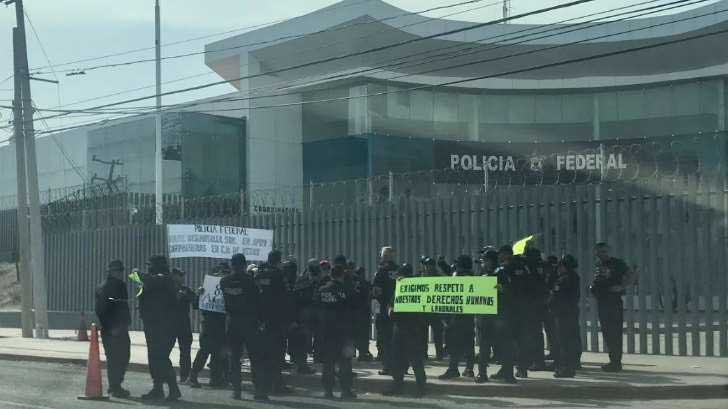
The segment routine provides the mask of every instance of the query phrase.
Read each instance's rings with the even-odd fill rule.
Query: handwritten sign
[[[223,294],[220,285],[221,277],[206,275],[203,282],[204,291],[199,300],[199,308],[200,310],[225,313],[225,307]]]
[[[203,257],[221,259],[229,259],[233,254],[243,253],[248,261],[263,261],[267,260],[268,253],[272,251],[273,245],[273,230],[254,229],[234,226],[210,225],[167,225],[168,239],[168,251],[170,259],[190,257]]]

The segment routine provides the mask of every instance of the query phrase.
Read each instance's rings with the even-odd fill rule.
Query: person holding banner
[[[383,361],[383,369],[378,373],[381,375],[391,375],[391,356],[389,353],[389,348],[391,343],[392,325],[388,312],[393,303],[396,274],[398,267],[394,260],[395,258],[395,250],[391,247],[383,247],[380,252],[380,264],[372,285],[374,299],[378,302],[379,309],[375,319],[375,323],[377,334],[377,341],[378,357]]]
[[[499,266],[494,273],[497,277],[498,299],[498,313],[495,319],[494,328],[495,340],[497,355],[501,362],[501,367],[500,371],[489,378],[513,384],[517,383],[513,373],[514,363],[514,336],[513,327],[514,323],[517,318],[515,312],[515,299],[512,287],[512,277],[516,268],[513,258],[513,248],[509,245],[504,245],[498,251],[498,260]]]
[[[391,388],[384,392],[385,395],[393,396],[402,394],[404,387],[404,376],[407,370],[411,365],[415,376],[417,388],[416,397],[422,397],[425,393],[426,377],[423,358],[425,354],[421,340],[426,337],[427,323],[424,313],[397,313],[391,312],[390,316],[393,324],[392,335],[392,375],[394,383]],[[397,281],[413,277],[412,265],[404,263],[398,270]]]
[[[339,366],[339,379],[342,399],[352,399],[357,397],[352,390],[353,379],[352,372],[352,359],[354,355],[353,334],[353,303],[351,289],[345,284],[345,271],[341,265],[334,265],[330,274],[331,279],[317,291],[315,301],[320,308],[320,329],[323,361],[322,380],[326,398],[333,398],[333,389],[335,381],[335,366]]]
[[[448,368],[446,372],[439,376],[439,379],[450,379],[460,377],[459,366],[460,361],[464,360],[469,361],[468,358],[474,356],[474,319],[472,315],[462,314],[457,314],[451,316],[446,322],[446,329],[450,359]],[[455,272],[454,276],[473,276],[473,261],[471,256],[463,254],[457,258],[455,266]],[[463,373],[471,373],[473,369],[467,368]]]
[[[148,393],[141,396],[143,400],[158,400],[165,399],[163,385],[167,383],[169,391],[166,401],[176,401],[182,396],[176,381],[176,374],[169,356],[175,344],[175,320],[170,319],[170,312],[175,310],[177,306],[176,289],[174,281],[170,276],[169,266],[166,257],[160,255],[150,257],[147,264],[148,269],[147,273],[141,275],[144,291],[139,297],[139,305],[140,313],[144,326],[144,330],[148,352],[149,371],[153,381],[153,389]]]
[[[246,271],[247,262],[244,254],[236,254],[231,258],[232,274],[223,277],[220,281],[220,285],[223,295],[227,314],[226,321],[226,333],[228,345],[230,349],[230,378],[233,389],[232,397],[236,400],[241,400],[241,360],[243,352],[246,346],[250,357],[251,369],[253,374],[254,398],[258,400],[264,400],[268,398],[261,388],[261,383],[257,376],[259,372],[255,370],[258,365],[259,350],[262,346],[256,344],[255,336],[257,331],[259,314],[258,309],[258,290],[252,277]]]
[[[487,372],[488,364],[491,354],[496,348],[496,324],[498,317],[491,315],[481,315],[476,317],[476,326],[480,342],[479,346],[478,367],[478,374],[475,378],[476,383],[484,383],[488,381],[488,376]],[[496,276],[495,272],[498,264],[498,256],[496,250],[491,247],[485,247],[481,253],[480,259],[481,269],[480,274],[483,276]]]
[[[439,361],[443,359],[445,354],[444,347],[444,326],[441,314],[428,314],[426,317],[428,327],[432,329],[434,345],[435,346],[436,358]],[[435,259],[428,257],[424,257],[422,261],[422,277],[433,277],[444,276],[444,272],[438,269],[436,263]],[[423,340],[426,347],[429,342],[426,330]],[[427,348],[423,353],[427,354]]]
[[[201,387],[198,380],[199,375],[210,357],[210,377],[209,386],[215,388],[223,388],[227,382],[226,378],[225,335],[226,318],[223,301],[224,297],[219,287],[220,280],[231,273],[230,268],[226,262],[220,262],[205,279],[205,283],[212,283],[209,288],[201,287],[198,291],[200,299],[199,308],[201,315],[201,328],[199,338],[199,349],[195,357],[192,367],[189,380],[190,384],[193,388]]]

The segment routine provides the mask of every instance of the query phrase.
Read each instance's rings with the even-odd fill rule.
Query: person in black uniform
[[[352,374],[352,359],[354,355],[353,334],[353,305],[352,294],[349,287],[345,283],[345,272],[343,266],[336,265],[331,269],[330,280],[317,291],[315,301],[320,307],[320,317],[319,322],[321,326],[320,332],[321,336],[323,365],[322,380],[326,398],[332,398],[335,379],[335,366],[339,366],[339,379],[342,399],[351,399],[357,397],[352,390],[353,379]]]
[[[190,317],[190,309],[192,305],[197,303],[197,296],[193,290],[184,285],[184,280],[185,272],[177,268],[172,268],[172,278],[175,280],[177,300],[176,319],[176,339],[179,349],[179,366],[180,370],[179,377],[179,383],[185,383],[189,377],[191,369],[191,347],[193,339],[192,334],[192,329]]]
[[[476,316],[476,326],[480,342],[479,346],[478,367],[478,374],[475,378],[475,383],[484,383],[488,381],[487,369],[489,360],[496,347],[496,321],[497,317],[492,315]],[[497,252],[494,248],[486,247],[481,253],[480,257],[481,269],[480,274],[483,276],[495,276],[495,272],[498,264],[498,257]]]
[[[529,287],[528,306],[527,322],[524,322],[524,339],[526,343],[527,360],[529,361],[529,365],[526,369],[534,371],[546,371],[545,358],[544,331],[543,323],[547,315],[547,299],[549,295],[546,278],[546,266],[540,250],[534,247],[527,247],[524,254],[525,261],[530,273]]]
[[[513,328],[516,317],[515,310],[516,299],[513,293],[512,284],[512,277],[517,266],[513,259],[513,251],[511,245],[504,245],[498,251],[498,258],[499,266],[494,273],[497,277],[498,299],[498,313],[494,320],[494,327],[495,341],[497,356],[501,362],[501,369],[495,374],[490,377],[490,379],[497,380],[501,380],[507,383],[517,383],[513,373],[514,361],[514,333]]]
[[[458,368],[460,361],[465,360],[470,361],[474,361],[474,319],[472,315],[464,314],[453,314],[447,319],[446,329],[450,359],[448,368],[446,372],[440,375],[439,379],[450,379],[460,377],[460,373]],[[473,264],[472,257],[468,255],[461,255],[457,258],[454,276],[473,276]],[[464,375],[474,377],[472,373],[472,368],[466,368]]]
[[[281,338],[280,357],[282,369],[288,370],[293,369],[294,364],[292,356],[296,347],[295,343],[298,329],[297,314],[295,307],[294,296],[293,292],[298,275],[298,266],[297,261],[294,256],[289,256],[282,262],[280,267],[284,277],[289,305],[290,308],[288,312],[289,316],[287,319],[288,327],[284,329],[283,335]],[[286,351],[291,358],[291,362],[286,361]]]
[[[438,360],[443,360],[445,355],[444,348],[444,333],[443,316],[440,314],[427,314],[426,316],[427,326],[432,329],[436,358]],[[422,277],[436,277],[443,276],[443,272],[437,268],[436,261],[429,257],[425,257],[422,261]],[[426,348],[429,343],[427,331],[425,330],[424,341]],[[427,353],[427,349],[425,349],[425,354]]]
[[[557,360],[558,351],[557,338],[554,326],[555,326],[553,313],[548,307],[547,310],[543,317],[543,325],[549,350],[549,354],[544,357],[544,360]],[[552,291],[558,277],[558,265],[560,261],[558,257],[554,255],[551,255],[547,257],[544,267],[544,274],[546,282],[546,288],[548,292]]]
[[[296,281],[293,291],[293,302],[295,306],[296,314],[296,321],[295,330],[289,340],[291,352],[291,358],[296,368],[297,373],[303,375],[316,372],[307,364],[308,356],[312,349],[312,342],[316,328],[316,308],[314,304],[314,295],[319,286],[320,276],[319,260],[315,259],[310,259],[304,272]]]
[[[549,306],[554,315],[555,327],[557,333],[559,349],[556,360],[554,378],[574,378],[578,362],[580,333],[578,320],[579,316],[580,277],[576,271],[577,265],[576,259],[570,255],[565,255],[557,266],[558,277],[549,296]]]
[[[538,321],[534,314],[534,300],[539,298],[536,289],[537,278],[532,274],[525,257],[513,256],[508,286],[512,302],[511,305],[513,338],[515,343],[515,361],[517,365],[516,377],[523,378],[528,378],[528,369],[533,362],[534,340],[535,326]]]
[[[220,284],[224,299],[227,314],[226,321],[226,333],[228,345],[230,349],[230,376],[233,389],[232,397],[237,400],[241,400],[241,358],[246,347],[250,358],[256,399],[265,399],[265,394],[260,391],[261,384],[256,377],[257,356],[255,337],[259,322],[258,301],[258,291],[253,278],[246,270],[247,262],[243,254],[234,254],[231,259],[232,273],[222,278]]]
[[[378,302],[379,310],[375,318],[375,324],[377,332],[377,343],[378,355],[383,364],[383,369],[378,373],[381,375],[391,375],[391,357],[388,350],[391,344],[392,324],[388,314],[388,310],[392,305],[394,294],[394,283],[398,267],[394,260],[395,256],[394,248],[388,247],[382,247],[380,254],[380,264],[374,278],[372,286],[374,299]]]
[[[261,323],[258,336],[262,344],[260,362],[261,372],[260,379],[264,384],[260,390],[272,394],[285,394],[293,391],[283,384],[281,359],[283,344],[282,340],[290,324],[291,313],[293,307],[291,298],[286,286],[286,280],[281,269],[282,254],[277,249],[269,253],[267,263],[260,265],[254,279],[259,291],[259,304]]]
[[[392,375],[394,383],[390,389],[385,391],[385,395],[402,395],[404,387],[404,376],[407,370],[411,366],[414,372],[417,387],[415,396],[420,397],[425,394],[426,378],[423,359],[425,352],[421,340],[426,336],[427,326],[427,321],[424,314],[418,313],[397,313],[391,312],[390,316],[393,324],[392,337],[392,354],[393,358]],[[405,263],[399,268],[397,278],[399,280],[413,276],[413,270],[411,265]]]
[[[144,326],[144,330],[148,352],[149,371],[153,380],[153,388],[149,393],[142,395],[142,399],[149,400],[159,400],[164,398],[163,384],[168,384],[169,392],[166,401],[176,401],[182,396],[176,381],[176,375],[171,361],[169,357],[174,346],[176,333],[175,320],[170,319],[170,315],[177,307],[176,285],[170,274],[168,262],[165,256],[151,256],[147,264],[148,272],[141,275],[143,291],[139,298],[139,307]]]
[[[190,385],[195,388],[201,387],[198,380],[199,373],[203,370],[209,357],[210,360],[210,377],[209,386],[213,388],[222,388],[226,386],[227,362],[225,351],[226,315],[224,312],[201,310],[201,328],[199,338],[199,348],[193,362],[189,380]],[[211,275],[218,277],[223,278],[231,273],[229,265],[224,261],[215,267]],[[204,288],[200,287],[198,291],[199,298],[205,295]]]
[[[107,362],[107,373],[109,384],[108,392],[111,396],[119,398],[126,398],[130,396],[129,391],[123,388],[122,384],[128,367],[130,356],[130,341],[128,329],[131,322],[130,309],[129,311],[127,285],[123,280],[125,268],[122,261],[115,260],[108,264],[106,280],[95,290],[95,311],[101,327],[101,335]]]
[[[354,306],[354,334],[355,346],[358,352],[358,362],[372,362],[374,358],[369,350],[369,344],[371,328],[371,284],[367,281],[365,271],[363,267],[358,267],[350,262],[349,269],[353,271],[352,280],[355,299]]]
[[[594,247],[597,259],[595,275],[591,287],[591,291],[597,301],[599,320],[604,340],[608,350],[610,362],[601,368],[607,372],[618,372],[622,370],[623,316],[623,305],[622,296],[625,290],[625,284],[630,273],[625,261],[609,256],[610,247],[605,243],[599,243]]]

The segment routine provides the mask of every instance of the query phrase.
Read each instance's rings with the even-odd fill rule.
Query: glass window
[[[644,92],[641,90],[623,90],[617,92],[617,106],[618,114],[617,116],[619,120],[625,120],[640,119],[645,117],[645,105]]]
[[[700,88],[699,83],[683,83],[674,85],[673,90],[673,100],[675,104],[675,115],[685,116],[686,115],[696,115],[700,113]]]
[[[671,88],[668,86],[662,86],[645,89],[645,96],[647,107],[647,117],[656,118],[672,116],[672,101]]]
[[[500,124],[508,122],[509,103],[508,96],[504,95],[481,95],[479,101],[480,121],[483,123],[491,123]]]
[[[561,95],[535,95],[535,122],[540,123],[559,123],[563,122],[562,101]]]
[[[433,94],[431,91],[423,90],[416,90],[410,92],[411,116],[412,119],[420,121],[432,121],[434,108],[433,103]]]
[[[593,94],[589,93],[587,94],[566,94],[562,96],[562,101],[563,121],[569,123],[591,123],[593,120],[594,103],[593,102]]]
[[[535,95],[513,95],[509,97],[509,122],[513,124],[533,123],[535,118]]]
[[[401,119],[410,119],[410,103],[409,92],[405,90],[405,88],[389,85],[387,88],[387,102],[386,104],[389,117]]]
[[[434,92],[434,122],[454,122],[458,121],[458,98],[457,94],[449,92]]]

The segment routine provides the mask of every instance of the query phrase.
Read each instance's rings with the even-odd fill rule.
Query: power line
[[[113,93],[65,104],[65,106],[70,106],[106,98],[108,97],[121,95],[154,87],[156,85],[147,85],[149,86],[140,87]],[[438,17],[439,18],[448,17],[469,12],[496,5],[498,3],[490,3],[480,6],[471,8],[464,10],[451,13]],[[341,42],[339,41],[299,50],[294,55],[302,54],[308,51],[314,51],[328,48]],[[175,83],[183,80],[216,74],[215,72],[209,71],[202,73],[180,78],[170,81],[163,82],[163,84]],[[429,21],[422,21],[402,26],[394,27],[394,29],[399,29],[425,23]],[[358,37],[357,39],[364,39],[372,36],[372,34]],[[383,32],[378,32],[373,35],[379,35],[384,34]],[[458,5],[466,4],[472,2],[465,2],[463,3],[458,3]],[[414,13],[409,13],[406,15],[419,13],[418,11]],[[244,64],[241,68],[248,65],[250,64]],[[444,7],[453,7],[451,6],[441,6]]]
[[[355,96],[339,97],[317,100],[278,104],[265,106],[253,107],[247,109],[265,109],[305,105],[316,103],[324,103],[348,100],[352,99],[386,95],[456,85],[485,79],[501,77],[577,63],[583,62],[657,48],[677,44],[728,33],[728,28],[720,30],[664,41],[642,46],[626,48],[619,50],[549,63],[511,70],[470,78],[442,82],[435,84],[414,86],[409,88],[378,92]],[[83,126],[77,126],[53,130],[53,132],[63,131],[78,128]],[[711,14],[716,14],[724,12],[728,12],[727,8]],[[621,33],[611,34],[618,35]]]
[[[217,53],[260,45],[270,44],[281,41],[298,39],[306,37],[348,29],[356,26],[373,24],[396,19],[412,15],[414,15],[481,2],[485,0],[468,0],[448,5],[434,7],[427,9],[414,12],[408,12],[393,16],[361,22],[356,22],[328,28],[323,30],[301,34],[288,35],[279,37],[272,39],[253,42],[235,46],[212,50],[207,50],[162,57],[163,61]],[[115,68],[145,63],[155,62],[155,58],[149,58],[145,59],[140,59],[123,62],[106,64],[94,66],[61,70],[61,72],[67,73],[86,72],[100,69]],[[490,3],[487,6],[494,6],[500,4],[500,0],[496,2]],[[43,74],[43,71],[34,71],[33,74],[38,75]],[[402,28],[422,23],[416,23],[401,27]]]
[[[430,39],[455,34],[504,22],[507,19],[498,19],[476,24],[463,28],[454,29],[426,36],[406,40],[394,43],[388,45],[375,47],[360,51],[352,52],[336,56],[268,71],[244,76],[230,80],[217,81],[197,86],[171,91],[161,93],[161,96],[166,96],[179,94],[204,89],[231,82],[245,80],[307,67],[371,53],[411,44]],[[513,20],[570,7],[577,5],[596,1],[594,0],[577,0],[508,17],[508,20]],[[89,110],[118,106],[154,98],[158,95],[147,96],[134,98],[89,108]],[[51,119],[68,114],[58,114],[52,116],[44,117],[44,119]]]
[[[165,47],[187,43],[210,38],[237,32],[265,27],[271,25],[281,23],[298,17],[291,17],[293,18],[278,19],[253,25],[241,27],[225,31],[202,36],[185,39],[163,44],[160,47]],[[87,62],[94,61],[146,51],[154,50],[154,46],[128,50],[105,55],[64,62],[54,66],[60,67]],[[365,3],[372,0],[361,0],[357,2],[340,5],[336,5],[325,10],[330,12]],[[34,67],[31,71],[39,70],[49,68],[49,66]]]
[[[531,38],[529,34],[506,38],[499,44],[481,50],[481,44],[468,46],[464,49],[452,52],[436,54],[435,56],[447,56],[434,61],[431,56],[417,60],[422,62],[412,64],[412,60],[401,63],[384,64],[379,66],[320,78],[301,83],[294,83],[286,81],[279,83],[292,85],[274,88],[262,87],[249,90],[251,95],[252,91],[263,90],[276,91],[303,86],[339,78],[349,78],[359,74],[379,70],[384,72],[383,68],[394,67],[402,68],[426,65],[436,61],[448,59],[454,56],[461,56],[475,54],[561,35],[581,30],[588,29],[625,20],[696,4],[710,0],[685,0],[678,0],[668,3],[611,15],[604,17],[611,19],[615,17],[628,15],[639,12],[643,12],[616,20],[609,20],[595,19],[583,22],[567,27],[560,26],[562,23],[642,5],[654,3],[661,0],[651,0],[640,3],[563,20],[546,26],[551,28],[533,34],[541,34],[558,30],[565,30],[557,33]],[[229,97],[185,104],[168,105],[167,107],[179,109],[212,102],[228,102],[259,99],[287,95],[291,93],[281,93],[244,97]],[[558,48],[596,39],[601,39],[626,33],[622,32],[559,45],[553,47],[530,50],[524,53],[504,55],[488,61],[502,60],[507,58],[541,52],[553,48]],[[475,40],[475,43],[487,40],[493,40],[534,30],[543,27],[534,27],[520,30],[509,34],[492,36]],[[711,13],[627,31],[633,32],[705,16]],[[449,66],[430,70],[387,78],[387,80],[428,73],[453,67]],[[414,56],[453,48],[462,47],[462,45],[443,47],[410,55]],[[79,109],[71,113],[103,113],[105,112]],[[128,109],[145,110],[149,107],[129,107]],[[595,22],[596,24],[584,26],[586,24]],[[54,112],[67,112],[61,109]],[[473,52],[464,53],[469,50],[477,50]],[[526,38],[517,42],[513,40]],[[394,59],[399,60],[407,57]]]

